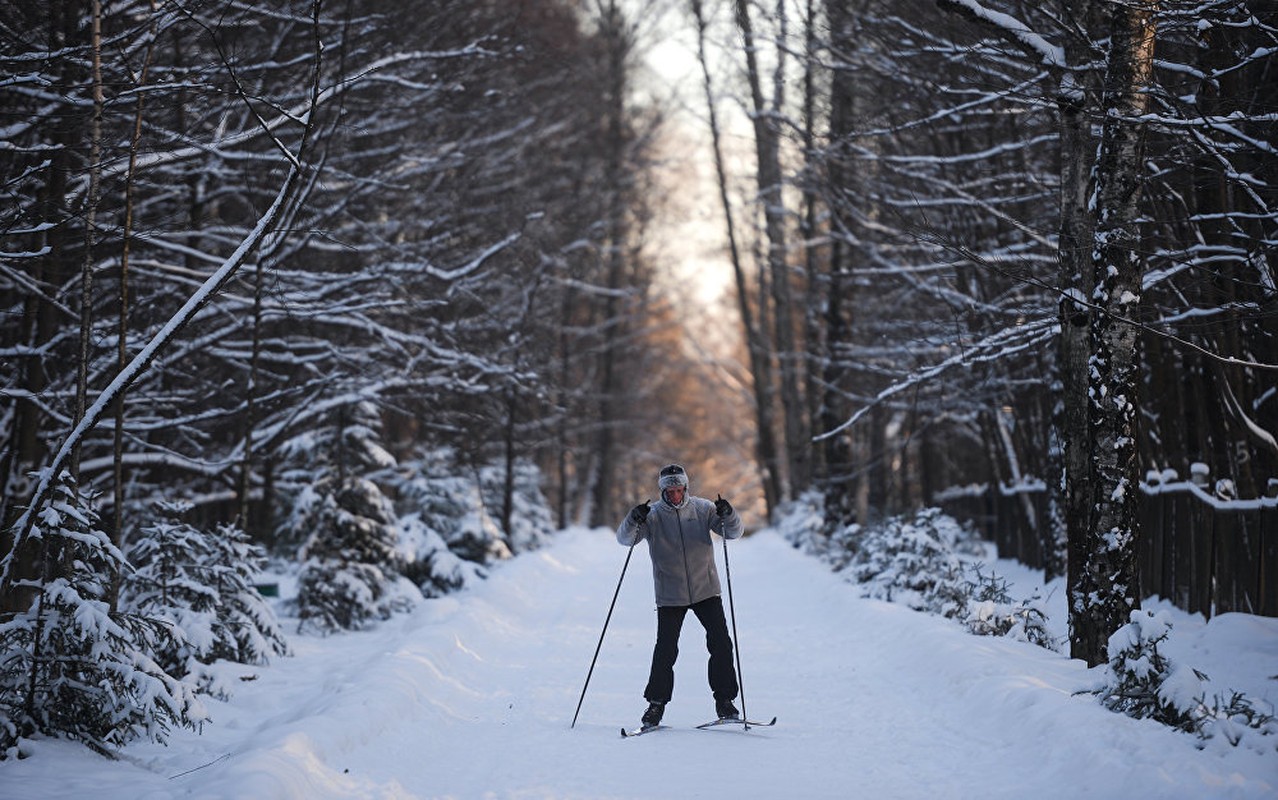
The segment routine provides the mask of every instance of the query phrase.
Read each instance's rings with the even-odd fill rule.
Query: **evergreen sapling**
[[[21,739],[39,734],[76,740],[105,755],[133,740],[144,737],[162,743],[173,726],[196,728],[208,717],[194,686],[168,673],[154,655],[174,648],[175,628],[166,620],[111,609],[111,586],[127,567],[124,557],[103,531],[90,497],[79,491],[68,472],[62,474],[29,540],[37,549],[37,574],[16,584],[29,599],[24,609],[0,622],[0,757],[22,756]]]
[[[393,509],[378,487],[367,479],[352,478],[334,495],[325,495],[314,517],[314,532],[301,551],[303,563],[299,576],[299,630],[326,634],[341,630],[362,629],[397,612],[410,609],[423,595],[401,576],[402,562],[397,546],[398,540]]]
[[[220,659],[249,664],[265,664],[271,656],[288,654],[288,646],[275,615],[252,582],[265,564],[265,550],[249,541],[247,535],[235,525],[219,524],[212,533],[197,529],[182,518],[192,509],[190,503],[162,501],[156,505],[157,519],[143,527],[128,553],[135,570],[124,583],[123,600],[134,611],[168,621],[176,632],[171,650],[159,654],[159,660],[172,674],[196,676],[203,688],[211,688],[211,678],[202,667]]]
[[[1172,631],[1171,616],[1165,611],[1154,612],[1137,609],[1130,612],[1130,622],[1115,632],[1108,641],[1108,660],[1101,685],[1094,691],[1106,707],[1138,719],[1148,718],[1198,737],[1200,749],[1213,740],[1235,747],[1245,742],[1261,753],[1278,752],[1278,724],[1271,706],[1267,711],[1239,692],[1230,692],[1228,701],[1220,694],[1215,694],[1210,704],[1206,701],[1208,676],[1197,670],[1175,664],[1162,650]]]

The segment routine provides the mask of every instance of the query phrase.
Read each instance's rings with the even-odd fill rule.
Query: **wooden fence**
[[[1278,498],[1237,501],[1220,500],[1191,482],[1141,485],[1139,570],[1143,597],[1158,596],[1187,611],[1210,617],[1230,610],[1278,618]],[[1041,545],[1038,531],[1046,518],[1046,494],[1040,486],[1011,490],[980,488],[948,493],[934,504],[958,519],[970,521],[985,538],[996,543],[1001,557],[1013,558],[1031,567],[1042,568]]]

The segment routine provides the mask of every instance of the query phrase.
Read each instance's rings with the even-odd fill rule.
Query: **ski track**
[[[692,727],[713,717],[701,627],[691,615],[684,626],[674,699],[663,721],[674,729],[623,741],[618,729],[637,726],[655,627],[650,570],[645,547],[636,547],[575,730],[569,727],[626,553],[606,530],[561,533],[549,547],[502,565],[488,581],[460,595],[433,600],[368,632],[291,639],[297,655],[265,668],[222,665],[236,695],[231,703],[208,701],[213,721],[202,736],[177,731],[168,748],[144,743],[129,748],[127,763],[109,765],[70,743],[40,742],[38,757],[0,768],[0,795],[6,796],[45,755],[97,766],[63,776],[56,788],[29,782],[21,796],[116,798],[765,798],[1276,797],[1278,760],[1255,753],[1229,761],[1193,747],[1192,738],[1108,712],[1087,695],[1070,696],[1090,679],[1078,662],[1014,641],[973,637],[951,622],[859,597],[855,588],[769,531],[729,545],[747,712],[755,720],[779,716],[777,727],[699,731]]]

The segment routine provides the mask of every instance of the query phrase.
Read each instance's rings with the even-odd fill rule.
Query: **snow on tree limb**
[[[9,592],[14,576],[12,571],[15,559],[30,535],[38,515],[52,492],[56,478],[63,470],[83,438],[105,415],[113,405],[148,368],[154,359],[198,312],[209,303],[271,232],[294,198],[295,191],[305,171],[300,155],[305,152],[314,117],[308,114],[296,155],[289,159],[289,170],[273,202],[236,249],[169,320],[143,349],[125,366],[99,395],[63,442],[50,464],[42,470],[30,503],[13,527],[13,545],[0,564],[0,597]],[[309,89],[312,107],[319,101],[321,73],[320,66],[321,47],[317,38],[314,68]],[[318,15],[319,0],[312,6]],[[249,99],[240,95],[247,105]]]
[[[957,14],[991,29],[999,35],[1046,66],[1064,69],[1067,65],[1064,48],[1051,44],[1047,39],[1031,30],[1024,22],[1010,15],[985,7],[975,0],[937,0],[938,7]]]
[[[892,384],[877,394],[875,398],[835,428],[813,436],[811,441],[818,442],[836,435],[849,428],[882,402],[930,379],[955,366],[969,366],[974,363],[998,360],[1052,338],[1058,330],[1058,320],[1050,317],[1041,320],[1030,322],[1020,327],[998,331],[975,345],[975,351],[961,348],[958,353],[940,362]]]
[[[169,343],[200,308],[207,304],[235,272],[270,229],[290,197],[300,170],[294,166],[290,171],[275,201],[236,250],[133,359],[100,394],[62,444],[50,465],[41,471],[39,482],[31,503],[15,524],[16,536],[10,552],[5,555],[0,573],[0,594],[6,593],[12,580],[11,569],[14,558],[30,532],[37,510],[41,508],[52,487],[53,480],[67,462],[76,446],[101,419],[116,401],[148,367],[158,353]]]

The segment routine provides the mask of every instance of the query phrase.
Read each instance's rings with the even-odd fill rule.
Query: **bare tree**
[[[782,497],[781,472],[773,424],[772,364],[766,343],[767,339],[756,320],[730,198],[729,175],[725,166],[717,97],[706,47],[708,22],[702,0],[691,0],[691,9],[696,30],[698,57],[701,68],[719,199],[723,209],[726,235],[734,278],[738,311],[741,316],[749,362],[755,411],[755,431],[757,460],[763,479],[765,508],[770,516]]]

